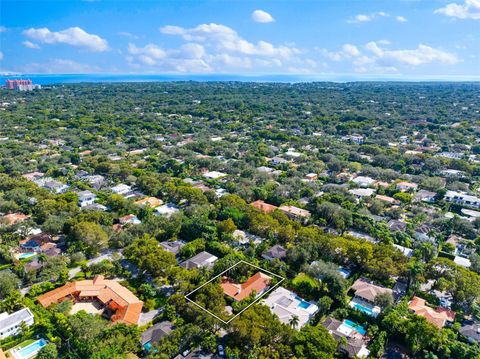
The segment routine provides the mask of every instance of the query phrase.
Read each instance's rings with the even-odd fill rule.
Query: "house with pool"
[[[41,349],[49,343],[46,340],[42,338],[38,339],[30,339],[23,342],[6,352],[6,356],[3,358],[16,359],[31,359],[35,358]],[[0,351],[0,359],[2,358],[1,354],[4,353]]]
[[[158,343],[163,338],[170,334],[175,328],[174,324],[169,321],[163,321],[158,323],[157,323],[150,327],[141,334],[141,344],[144,350],[148,352],[152,351],[154,344]]]
[[[373,317],[377,317],[381,311],[381,308],[375,304],[375,300],[377,295],[386,293],[393,296],[393,290],[382,286],[377,285],[368,280],[364,278],[358,278],[353,284],[350,289],[354,294],[354,296],[349,303],[349,306],[362,312],[368,315]]]
[[[262,303],[270,308],[271,312],[278,316],[278,317],[282,323],[289,324],[294,317],[298,317],[298,323],[295,329],[299,329],[309,322],[311,318],[315,315],[319,308],[315,303],[306,301],[298,296],[297,294],[282,287],[277,287]]]
[[[336,319],[332,317],[327,317],[327,319],[321,324],[326,328],[336,341],[340,343],[339,350],[351,358],[366,358],[370,353],[367,347],[369,339],[366,335],[366,329],[362,326],[350,320],[346,319],[342,321]]]

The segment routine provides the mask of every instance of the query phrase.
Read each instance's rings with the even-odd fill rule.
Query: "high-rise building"
[[[20,79],[12,80],[8,79],[10,80],[6,80],[6,88],[11,90],[26,91],[30,91],[34,89],[38,89],[42,86],[33,84],[31,80],[27,79]]]

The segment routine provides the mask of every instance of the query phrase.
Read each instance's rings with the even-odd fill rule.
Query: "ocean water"
[[[335,82],[340,83],[364,81],[382,82],[389,81],[412,82],[475,82],[480,81],[480,76],[426,76],[421,78],[411,77],[403,75],[393,75],[339,74],[307,74],[309,75],[281,74],[243,75],[229,74],[23,74],[19,75],[13,74],[0,74],[0,86],[4,85],[6,79],[31,79],[34,84],[47,85],[77,83],[104,83],[127,82],[160,82],[183,81],[214,82],[223,81],[252,82],[289,83],[314,82]]]
[[[354,77],[344,76],[322,76],[290,75],[250,75],[214,74],[196,75],[188,74],[184,75],[174,74],[81,74],[31,74],[13,75],[0,75],[0,84],[4,84],[6,79],[31,79],[34,84],[46,85],[76,83],[104,83],[127,82],[158,82],[181,81],[197,81],[201,82],[216,81],[262,82],[269,82],[292,83],[319,81],[328,81],[341,82],[354,81]]]

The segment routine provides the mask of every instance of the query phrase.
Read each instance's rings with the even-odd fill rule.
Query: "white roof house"
[[[172,215],[178,212],[179,212],[180,209],[175,205],[171,203],[168,203],[155,208],[155,213],[160,216],[163,216],[168,218]]]
[[[78,199],[78,205],[81,207],[92,205],[97,197],[95,194],[90,191],[86,190],[77,193]]]
[[[476,218],[480,218],[480,212],[478,211],[473,210],[464,208],[462,208],[460,212],[468,217],[471,217],[468,219],[472,220],[475,220]]]
[[[285,154],[287,156],[297,158],[303,155],[301,154],[303,153],[301,153],[297,151],[293,148],[289,148]]]
[[[205,251],[199,253],[193,257],[186,260],[184,262],[180,263],[180,266],[186,268],[186,269],[199,268],[212,268],[214,264],[214,262],[219,258]]]
[[[466,193],[453,191],[447,191],[447,192],[444,197],[445,201],[467,206],[471,207],[480,208],[480,198]]]
[[[373,178],[365,176],[359,176],[355,178],[351,181],[353,182],[359,186],[362,187],[367,187],[371,186],[376,182]]]
[[[458,256],[455,256],[454,261],[457,265],[462,266],[466,268],[469,268],[471,265],[471,261],[467,258],[462,257]]]
[[[404,181],[400,181],[402,182],[397,183],[396,187],[398,190],[405,191],[415,190],[419,187],[418,186],[416,183]]]
[[[298,322],[297,329],[299,329],[308,323],[308,322],[319,309],[317,305],[311,302],[307,302],[294,293],[282,287],[278,287],[262,302],[269,307],[272,312],[277,315],[282,323],[288,324],[294,315],[298,317]]]
[[[261,166],[256,168],[257,171],[263,173],[270,173],[274,171],[274,169],[270,167],[265,166]]]
[[[57,194],[62,193],[63,193],[68,189],[68,185],[49,177],[43,177],[34,181],[37,185]]]
[[[203,176],[208,179],[218,179],[227,176],[227,175],[228,174],[217,171],[208,171],[210,172],[206,172]]]
[[[397,244],[393,244],[393,246],[402,252],[406,257],[410,258],[413,254],[413,249],[402,246]]]
[[[352,189],[348,191],[349,193],[353,194],[356,198],[368,197],[372,196],[375,192],[375,190],[370,188],[359,188],[357,189]]]
[[[99,189],[105,181],[105,177],[101,175],[89,175],[83,177],[82,180],[88,183],[94,187],[95,189]]]
[[[124,184],[119,184],[111,188],[111,191],[115,193],[116,194],[124,195],[132,191],[132,190],[131,186]]]
[[[0,340],[19,333],[21,329],[21,323],[24,322],[28,326],[34,325],[34,317],[32,313],[29,308],[24,308],[13,313],[9,314],[6,312],[0,313]]]

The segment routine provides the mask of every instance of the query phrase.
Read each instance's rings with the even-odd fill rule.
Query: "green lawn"
[[[17,349],[21,349],[27,346],[36,341],[36,339],[28,339],[24,341],[13,348],[11,350]]]

